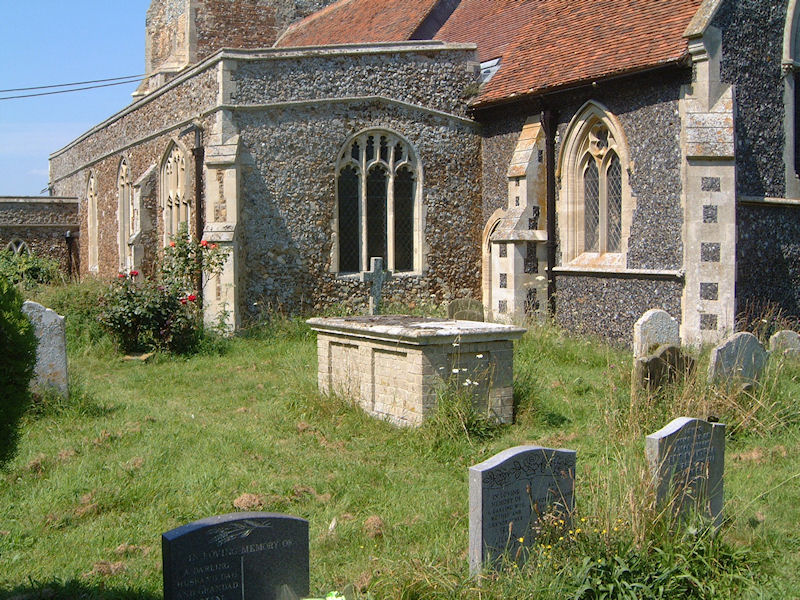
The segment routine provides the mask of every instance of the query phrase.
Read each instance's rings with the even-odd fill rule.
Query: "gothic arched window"
[[[31,252],[26,242],[18,238],[15,238],[8,243],[5,250],[11,251],[14,255],[18,256],[24,254],[30,254]]]
[[[130,237],[135,233],[134,222],[136,214],[133,204],[133,194],[130,167],[124,158],[120,164],[117,183],[118,195],[118,220],[119,266],[121,270],[128,270],[134,267],[129,245]]]
[[[559,224],[563,264],[575,263],[601,267],[625,267],[627,246],[633,203],[627,184],[627,151],[621,127],[616,119],[598,104],[589,101],[574,117],[567,130],[560,157],[561,187],[559,197]]]
[[[184,154],[178,145],[173,143],[168,152],[162,167],[162,201],[164,232],[164,240],[165,244],[178,233],[183,224],[189,232],[189,227],[191,207],[186,191],[186,164]]]
[[[366,131],[352,138],[341,151],[337,166],[337,182],[336,243],[334,249],[334,270],[340,273],[351,273],[368,270],[371,257],[382,257],[387,269],[397,272],[420,271],[419,208],[420,184],[420,170],[411,146],[397,135],[386,131]]]

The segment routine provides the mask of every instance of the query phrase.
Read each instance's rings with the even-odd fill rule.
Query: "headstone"
[[[666,344],[658,347],[653,354],[634,360],[634,368],[632,380],[634,393],[640,390],[652,391],[679,380],[691,374],[694,370],[696,362],[694,358],[684,353],[680,347],[670,344]]]
[[[794,358],[800,358],[800,335],[792,330],[781,330],[772,335],[769,341],[769,352],[780,356],[784,356]]]
[[[659,507],[671,506],[674,516],[686,516],[693,511],[711,518],[718,526],[722,521],[725,436],[725,425],[681,416],[646,438],[646,455],[656,489],[656,502]]]
[[[462,320],[484,322],[484,308],[481,302],[472,298],[461,298],[451,301],[448,305],[448,318],[456,320]]]
[[[748,385],[755,383],[765,368],[768,358],[768,354],[755,336],[747,332],[740,332],[730,337],[712,350],[708,378],[710,383],[730,384],[734,383]]]
[[[164,600],[295,600],[309,595],[309,543],[308,522],[304,519],[282,514],[257,512],[241,512],[202,519],[162,534]]]
[[[567,523],[574,507],[574,486],[576,454],[573,450],[553,449],[536,446],[517,446],[504,451],[469,469],[469,550],[470,570],[474,575],[487,563],[491,563],[504,554],[514,561],[524,557],[523,548],[531,545],[535,536],[539,517],[547,512],[556,511]]]
[[[22,309],[32,323],[38,343],[37,350],[37,359],[35,369],[34,390],[43,391],[47,389],[55,390],[64,397],[68,397],[68,379],[66,337],[64,317],[36,302],[26,301],[23,305]]]
[[[680,346],[681,342],[678,322],[664,310],[658,309],[650,309],[644,313],[634,325],[633,347],[634,359],[641,358],[653,352],[656,347],[663,344],[670,344]]]
[[[369,303],[369,309],[370,315],[379,315],[382,295],[382,288],[385,282],[392,278],[392,272],[384,270],[383,259],[380,257],[371,257],[371,269],[369,272],[360,274],[360,280],[363,282],[372,282]]]

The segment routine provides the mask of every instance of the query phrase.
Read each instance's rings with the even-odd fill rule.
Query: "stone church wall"
[[[192,77],[177,80],[119,113],[51,156],[51,182],[55,194],[74,196],[81,200],[80,227],[85,237],[88,230],[86,191],[90,173],[94,174],[97,185],[98,235],[98,253],[99,275],[105,277],[113,276],[118,272],[119,262],[117,213],[118,209],[117,179],[121,160],[126,159],[131,169],[132,181],[136,183],[152,166],[158,171],[170,143],[177,139],[185,151],[186,163],[187,195],[194,199],[194,162],[190,151],[194,144],[194,133],[180,133],[200,115],[214,107],[217,95],[217,70],[211,67]],[[158,185],[142,198],[143,215],[154,229],[144,234],[145,259],[141,270],[149,275],[154,271],[157,250],[162,246],[163,232],[158,221]],[[88,242],[86,238],[80,245],[81,273],[88,273]],[[207,131],[211,124],[207,117],[200,120]]]
[[[722,43],[721,80],[735,85],[736,113],[736,146],[738,190],[740,195],[750,196],[785,197],[783,156],[784,140],[784,81],[781,70],[783,39],[787,2],[770,0],[725,0],[711,25],[722,30]]]
[[[240,233],[245,253],[245,306],[252,316],[265,309],[318,310],[339,303],[365,308],[369,285],[351,277],[330,273],[337,156],[350,136],[365,129],[386,129],[404,136],[414,148],[422,168],[422,204],[424,227],[424,268],[421,275],[397,274],[385,287],[386,300],[408,303],[477,294],[480,278],[480,140],[475,123],[435,111],[464,114],[467,102],[461,91],[475,79],[471,50],[369,54],[353,56],[296,55],[291,59],[241,62],[231,77],[237,87],[233,96],[238,104],[253,107],[235,112],[243,150],[252,164],[244,169]]]
[[[596,87],[551,96],[544,101],[556,112],[558,117],[556,152],[557,157],[571,119],[586,101],[593,100],[602,104],[620,120],[625,134],[632,167],[628,178],[635,204],[628,243],[627,268],[675,271],[681,269],[683,263],[680,148],[674,141],[680,139],[680,118],[678,110],[679,88],[689,80],[689,70],[676,70],[652,76],[642,76],[603,83]],[[679,281],[647,278],[617,277],[612,271],[601,276],[562,274],[556,276],[556,309],[558,322],[571,330],[601,334],[606,338],[626,343],[630,341],[634,322],[649,308],[662,307],[680,321],[682,286]],[[526,114],[515,114],[512,107],[484,123],[483,162],[483,218],[487,219],[495,209],[507,206],[507,185],[506,170]],[[560,248],[556,247],[557,265],[560,266]]]
[[[0,197],[0,250],[6,250],[9,245],[23,242],[32,255],[43,257],[49,257],[59,261],[62,271],[66,275],[78,274],[78,204],[76,198],[52,197]]]

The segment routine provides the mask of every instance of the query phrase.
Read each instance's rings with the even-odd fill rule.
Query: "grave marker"
[[[658,309],[650,309],[644,313],[634,325],[633,347],[634,359],[642,358],[653,352],[658,345],[667,344],[680,346],[681,342],[678,322],[664,310]]]
[[[383,265],[383,258],[379,257],[371,257],[371,271],[360,274],[360,281],[372,283],[369,302],[369,315],[380,315],[380,309],[383,284],[392,278],[392,272],[384,270]]]
[[[768,358],[768,354],[755,336],[747,332],[740,332],[730,337],[712,350],[708,378],[710,383],[718,383],[729,384],[733,382],[737,382],[747,385],[754,384],[765,368]]]
[[[718,526],[722,521],[725,436],[725,425],[687,417],[680,417],[646,438],[646,456],[652,474],[656,492],[656,502],[659,507],[671,504],[673,512],[677,517],[694,511],[712,518]]]
[[[198,600],[206,598],[217,600],[294,600],[307,596],[309,592],[309,549],[308,522],[304,519],[282,514],[257,512],[241,512],[202,519],[162,534],[162,547],[164,600]]]
[[[47,389],[55,390],[64,397],[68,397],[68,376],[66,338],[64,317],[59,315],[54,311],[35,302],[25,301],[22,307],[23,311],[33,324],[36,337],[38,342],[34,381],[32,383],[34,388],[40,391]]]
[[[777,332],[770,337],[769,344],[769,348],[770,352],[779,356],[783,356],[790,357],[795,359],[800,358],[800,335],[792,330],[783,330]]]
[[[653,354],[640,358],[635,358],[632,380],[632,394],[636,395],[640,390],[647,391],[653,391],[688,376],[693,372],[696,362],[694,358],[685,354],[679,346],[667,344],[658,347]]]
[[[518,559],[522,546],[530,546],[533,540],[538,517],[552,510],[559,511],[567,521],[574,508],[574,485],[576,454],[573,450],[553,449],[536,446],[517,446],[504,451],[469,469],[469,497],[470,507],[469,556],[471,573],[478,573],[485,563],[506,553],[512,559]]]

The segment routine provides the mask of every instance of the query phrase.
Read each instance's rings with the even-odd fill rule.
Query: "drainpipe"
[[[546,243],[547,259],[547,292],[548,310],[551,317],[555,315],[556,301],[555,295],[556,291],[554,270],[556,261],[556,211],[555,184],[555,151],[556,113],[548,109],[542,112],[541,119],[545,134],[546,199],[546,223],[547,239]]]

